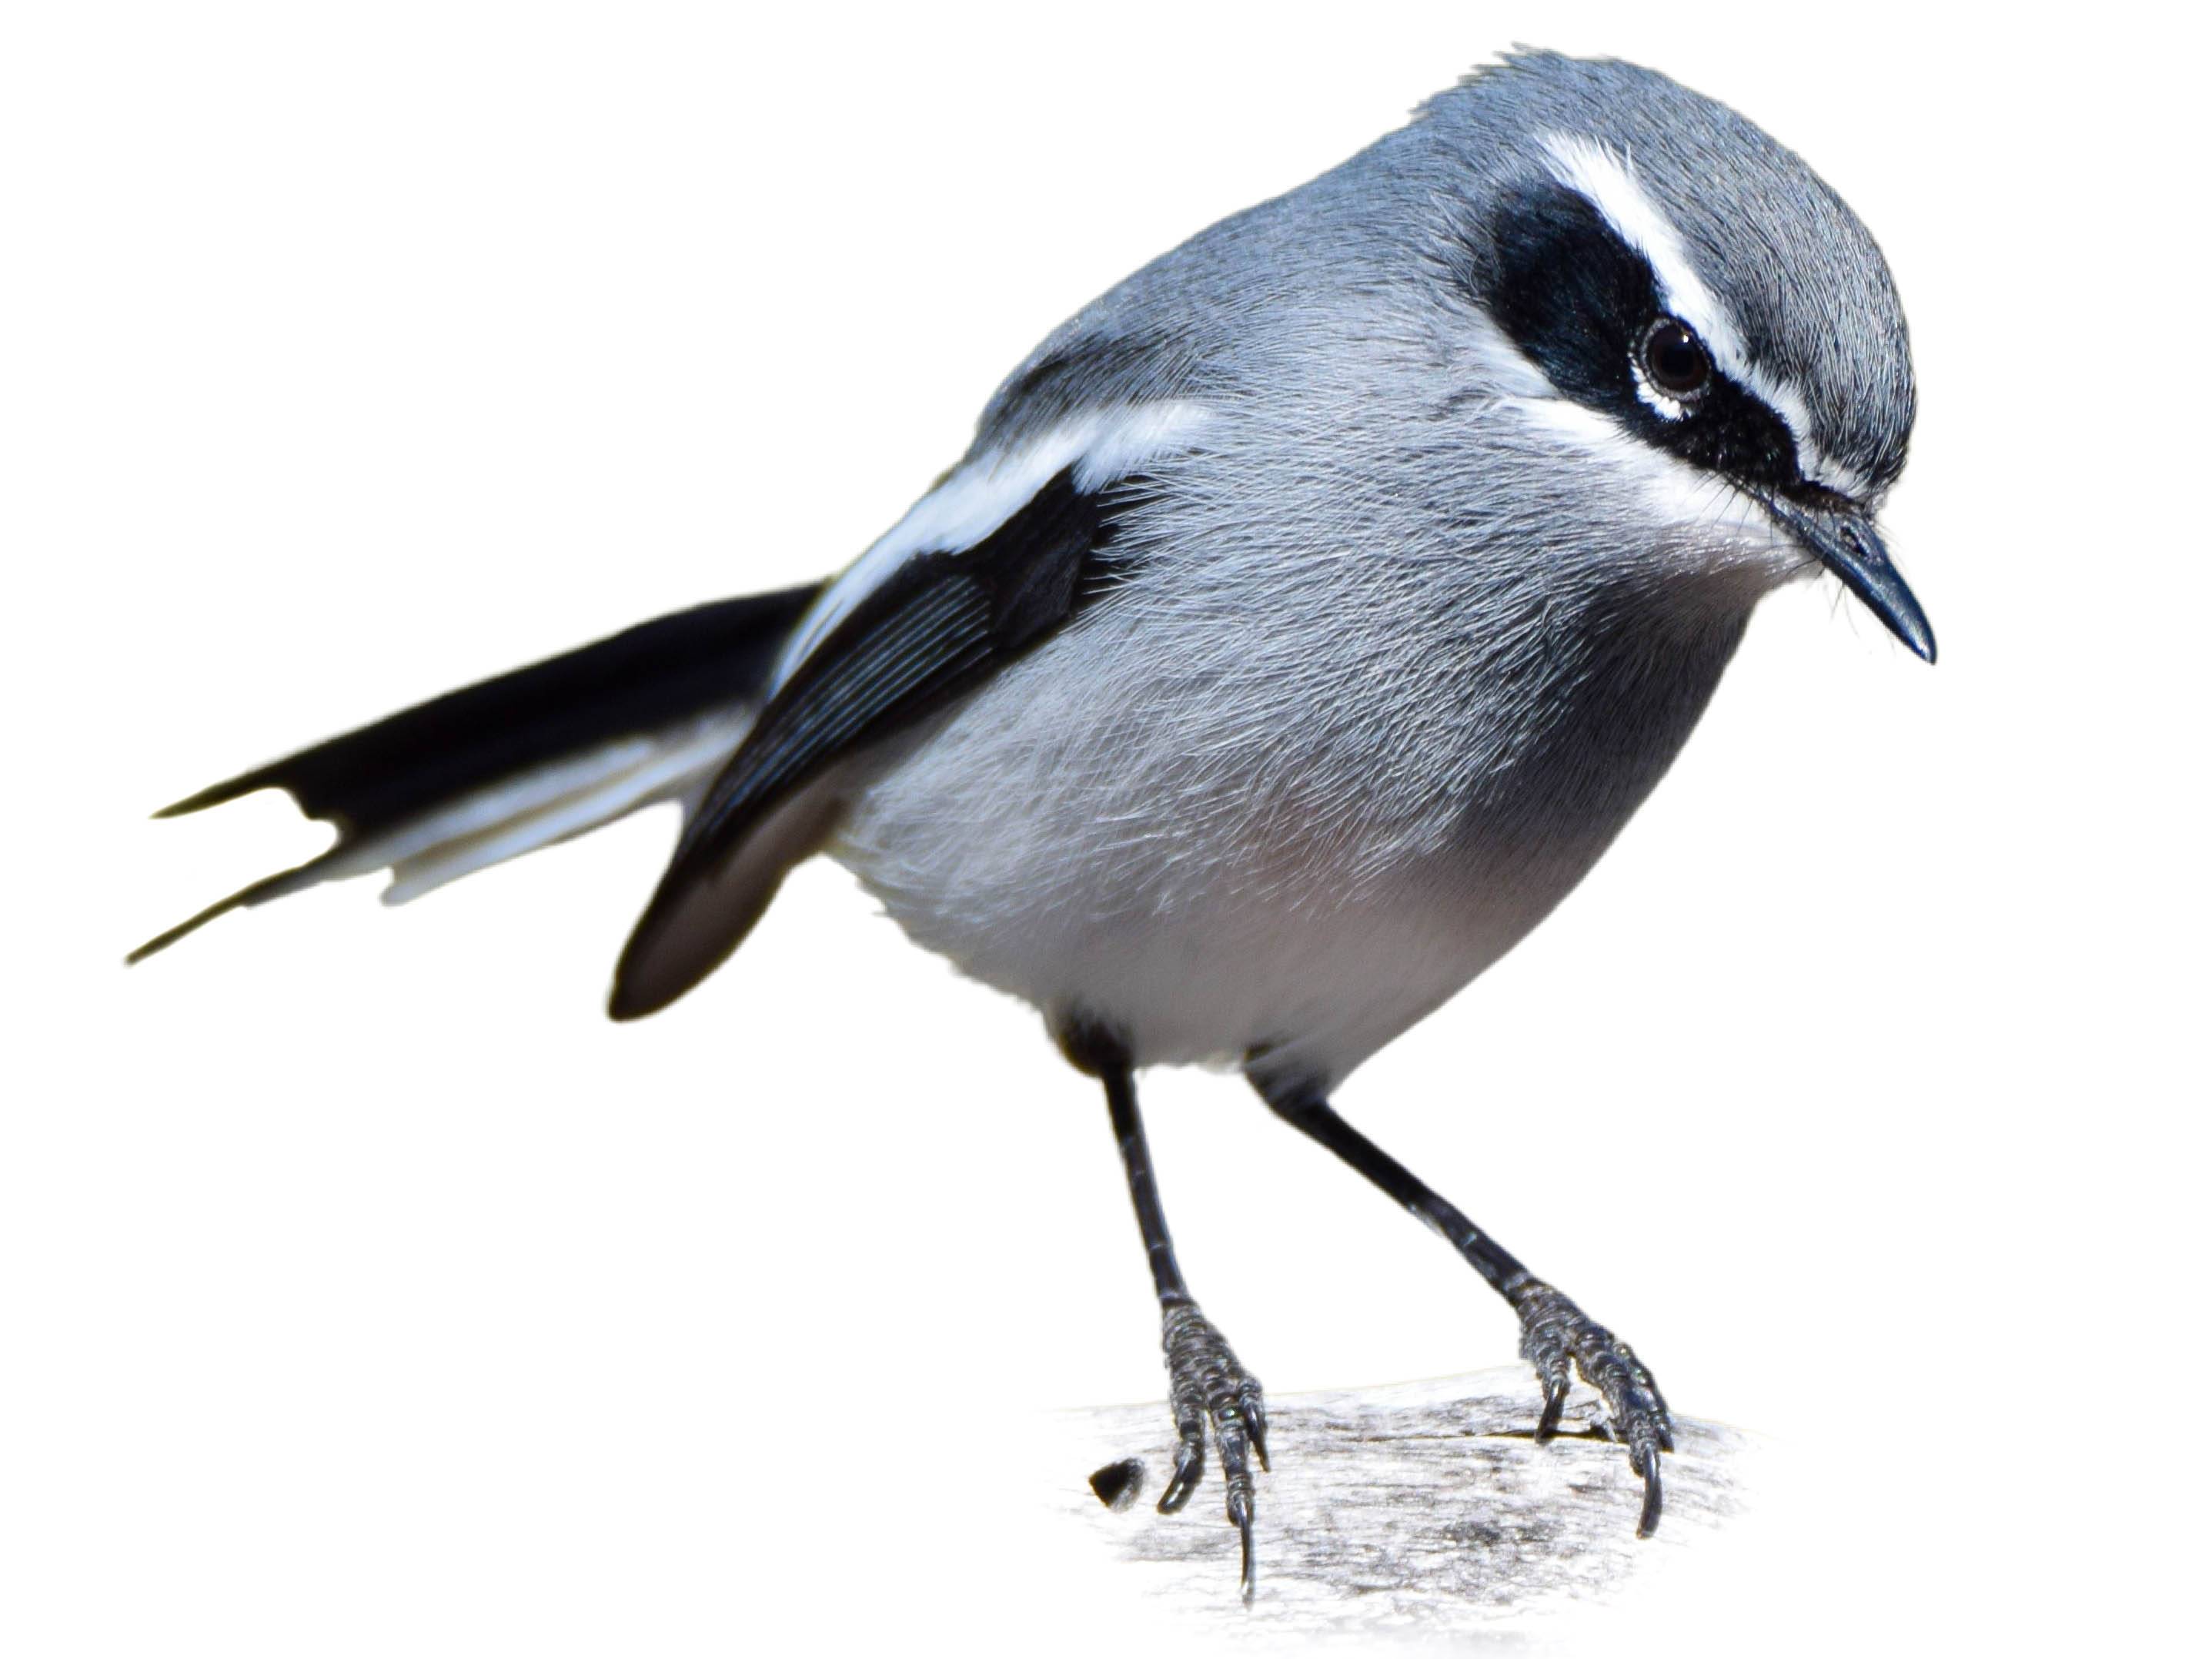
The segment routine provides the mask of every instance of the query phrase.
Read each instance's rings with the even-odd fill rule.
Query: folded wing
[[[1103,478],[1076,458],[1042,481],[1007,514],[983,530],[941,513],[934,521],[951,525],[885,558],[882,544],[828,592],[793,639],[812,641],[786,666],[769,702],[691,816],[677,853],[620,960],[609,1010],[617,1019],[645,1016],[679,997],[724,961],[760,918],[789,868],[817,849],[836,823],[838,763],[947,704],[1066,622],[1112,569],[1116,529],[1147,486],[1143,474],[1117,470]],[[945,548],[928,542],[971,533],[968,544]],[[963,488],[957,472],[937,493]],[[1018,490],[1030,482],[1013,468]]]

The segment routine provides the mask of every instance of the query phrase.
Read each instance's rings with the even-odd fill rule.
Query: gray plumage
[[[573,754],[514,773],[474,762],[468,787],[201,915],[391,864],[395,901],[667,798],[696,812],[760,705],[849,607],[921,550],[959,550],[1014,515],[1045,478],[1024,456],[1092,457],[1094,491],[1127,490],[1101,599],[883,739],[824,757],[623,964],[645,1010],[689,988],[740,939],[791,864],[820,849],[848,865],[915,939],[1060,1021],[1077,1012],[1123,1030],[1139,1063],[1243,1059],[1328,1086],[1495,961],[1571,889],[1657,781],[1699,715],[1762,593],[1820,565],[1819,550],[1727,474],[1664,455],[1546,374],[1494,313],[1514,192],[1560,186],[1562,143],[1604,157],[1655,214],[1735,337],[1746,374],[1791,404],[1800,451],[1828,465],[1869,516],[1901,468],[1915,404],[1905,323],[1885,264],[1864,228],[1799,159],[1725,107],[1635,65],[1524,52],[1475,72],[1337,169],[1198,234],[1078,313],[1011,374],[984,410],[969,453],[798,629],[776,675],[732,672],[725,695],[656,728],[591,732]],[[1149,420],[1167,429],[1114,457],[1114,427]],[[286,781],[283,762],[185,805]]]
[[[1885,265],[1863,228],[1801,161],[1729,111],[1645,70],[1534,54],[1480,73],[1425,105],[1413,122],[1316,181],[1215,226],[1136,274],[1056,331],[992,400],[969,459],[1013,446],[1085,409],[1187,398],[1219,414],[1197,450],[1152,465],[1158,493],[1133,510],[1143,574],[910,742],[857,793],[852,821],[830,847],[915,938],[978,977],[1054,1012],[1077,1006],[1126,1030],[1139,1062],[1235,1059],[1255,1049],[1328,1086],[1461,988],[1537,923],[1586,872],[1660,777],[1704,708],[1760,595],[1814,562],[1717,490],[1682,520],[1653,514],[1640,469],[1569,453],[1499,385],[1497,341],[1468,273],[1488,258],[1486,208],[1504,182],[1546,170],[1536,134],[1560,131],[1612,145],[1676,223],[1756,353],[1804,388],[1821,448],[1883,478],[1900,465],[1914,403],[1903,320]]]
[[[1595,1387],[1644,1489],[1638,1530],[1656,1525],[1671,1419],[1633,1352],[1335,1115],[1327,1097],[1351,1071],[1510,950],[1582,878],[1664,773],[1704,710],[1762,594],[1825,566],[1923,658],[1935,640],[1873,522],[1904,463],[1915,398],[1904,319],[1880,252],[1844,205],[1794,155],[1726,109],[1644,69],[1531,52],[1475,74],[1334,171],[1198,234],[1088,307],[1039,347],[991,399],[968,455],[846,573],[822,587],[705,606],[439,700],[193,796],[185,811],[274,784],[342,829],[330,854],[246,889],[141,950],[144,955],[226,909],[386,866],[401,898],[664,799],[684,802],[684,836],[617,968],[612,1012],[647,1014],[687,992],[742,942],[793,864],[823,851],[848,866],[916,941],[1040,1010],[1070,1060],[1103,1079],[1158,1292],[1180,1447],[1163,1509],[1188,1498],[1212,1432],[1253,1589],[1254,1460],[1266,1463],[1263,1393],[1182,1284],[1153,1183],[1131,1074],[1148,1063],[1238,1063],[1273,1108],[1434,1226],[1514,1307],[1547,1396],[1537,1437],[1557,1426],[1572,1370]]]

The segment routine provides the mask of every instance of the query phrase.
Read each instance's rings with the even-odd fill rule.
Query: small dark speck
[[[1506,1542],[1504,1533],[1498,1526],[1475,1522],[1448,1526],[1442,1529],[1443,1534],[1455,1545],[1484,1549],[1496,1549]]]
[[[1099,1500],[1109,1509],[1118,1512],[1129,1508],[1141,1487],[1146,1472],[1142,1460],[1133,1457],[1103,1466],[1089,1476],[1089,1484]]]

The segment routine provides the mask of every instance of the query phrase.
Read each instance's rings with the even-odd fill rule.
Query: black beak
[[[1914,595],[1892,562],[1869,515],[1839,495],[1833,505],[1814,505],[1778,495],[1765,502],[1777,521],[1828,568],[1916,655],[1933,665],[1937,649],[1930,624]]]

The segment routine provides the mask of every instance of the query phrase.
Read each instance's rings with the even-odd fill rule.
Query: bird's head
[[[1495,337],[1493,359],[1516,402],[1540,412],[1558,434],[1638,473],[1685,519],[1714,519],[1717,501],[1758,518],[1777,539],[1833,572],[1911,650],[1933,661],[1933,631],[1876,532],[1875,514],[1904,465],[1917,403],[1906,327],[1887,266],[1870,235],[1844,203],[1801,160],[1733,112],[1651,71],[1619,63],[1525,53],[1481,72],[1432,101],[1410,131],[1474,176],[1471,285]]]

